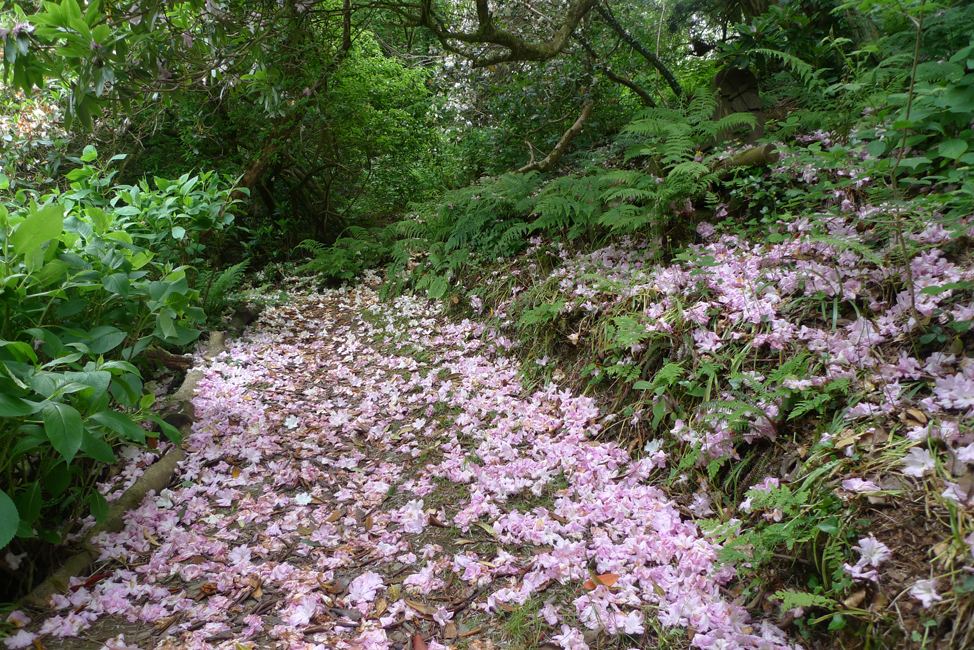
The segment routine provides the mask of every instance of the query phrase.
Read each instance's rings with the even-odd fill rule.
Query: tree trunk
[[[777,163],[780,159],[780,154],[776,149],[776,145],[768,143],[760,146],[754,147],[732,157],[723,159],[712,165],[712,170],[718,174],[718,178],[722,180],[730,177],[732,170],[739,167],[762,166]]]

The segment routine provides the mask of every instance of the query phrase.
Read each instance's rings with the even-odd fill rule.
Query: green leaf
[[[62,233],[64,208],[56,204],[52,204],[30,215],[21,223],[9,238],[15,254],[21,255],[40,247],[45,242],[58,237]]]
[[[90,351],[96,355],[103,354],[113,349],[122,343],[127,336],[127,334],[115,328],[110,328],[116,331],[107,333],[97,338],[88,346]]]
[[[19,512],[13,500],[2,490],[0,490],[0,549],[6,546],[14,537],[18,529],[20,522]]]
[[[816,526],[820,530],[831,535],[837,534],[840,530],[838,523],[838,519],[835,517],[831,517]]]
[[[176,337],[175,325],[172,316],[166,311],[161,311],[157,318],[157,324],[162,333],[164,339],[172,339]]]
[[[16,495],[15,500],[21,520],[21,527],[25,524],[29,526],[40,516],[43,503],[42,494],[42,487],[39,481],[29,484],[25,490]]]
[[[56,497],[62,494],[70,485],[72,476],[66,464],[62,462],[56,464],[47,474],[43,479],[44,487],[52,496]]]
[[[97,159],[97,151],[94,146],[89,144],[83,148],[83,153],[80,159],[84,162],[89,162],[93,161]],[[88,37],[90,40],[90,35]]]
[[[165,421],[160,417],[153,413],[149,413],[147,417],[154,422],[159,425],[163,433],[169,440],[178,445],[182,443],[182,437],[178,429]]]
[[[184,238],[186,231],[184,227],[180,226],[175,226],[171,229],[171,233],[174,239],[180,240]]]
[[[43,404],[0,393],[0,417],[5,418],[21,417],[35,413],[42,408]]]
[[[877,158],[881,156],[885,153],[886,149],[886,142],[881,140],[875,140],[868,143],[866,147],[866,151],[872,156]]]
[[[137,424],[127,415],[111,411],[104,411],[93,414],[90,419],[104,426],[108,429],[128,440],[140,444],[145,444],[145,430]]]
[[[93,458],[106,464],[112,464],[118,461],[111,447],[103,440],[99,439],[87,432],[83,432],[81,448],[84,453]]]
[[[102,278],[102,284],[108,292],[124,297],[128,297],[130,290],[130,283],[127,274],[123,273],[116,273]]]
[[[113,396],[123,405],[130,408],[135,408],[142,394],[143,385],[140,378],[135,375],[121,375],[113,380],[111,386],[110,390]]]
[[[107,519],[110,509],[107,501],[104,496],[100,494],[97,490],[94,490],[89,497],[89,506],[91,514],[94,516],[99,524],[103,524]]]
[[[945,158],[956,160],[967,151],[968,145],[966,141],[958,139],[952,139],[942,142],[938,149],[938,153]]]
[[[46,433],[53,446],[61,455],[67,463],[71,462],[82,445],[83,430],[81,414],[71,406],[60,403],[49,403],[42,412]]]

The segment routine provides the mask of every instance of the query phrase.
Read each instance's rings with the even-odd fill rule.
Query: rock
[[[262,307],[253,303],[247,303],[237,307],[231,318],[230,326],[235,329],[242,329],[257,319],[262,311]]]
[[[756,117],[756,124],[747,135],[744,141],[748,144],[753,144],[764,135],[765,121],[762,110],[763,102],[760,96],[757,77],[750,70],[734,68],[725,68],[716,74],[712,84],[713,90],[719,97],[720,103],[713,119],[717,120],[735,113],[750,113]],[[727,139],[733,137],[734,133],[721,134],[722,139]]]
[[[183,413],[194,419],[195,419],[195,410],[192,402],[198,382],[204,377],[204,372],[200,369],[193,369],[188,372],[179,390],[175,393],[174,398],[180,405]]]
[[[226,351],[225,340],[225,332],[215,331],[210,332],[205,355],[208,358],[212,358],[217,356],[221,353]]]

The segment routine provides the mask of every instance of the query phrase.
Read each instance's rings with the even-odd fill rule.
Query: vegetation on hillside
[[[732,575],[720,587],[732,601],[812,647],[968,647],[974,640],[974,472],[974,260],[974,4],[967,2],[752,0],[469,2],[321,0],[17,2],[0,12],[4,77],[0,90],[0,530],[2,598],[19,598],[41,578],[17,558],[46,542],[30,561],[42,570],[53,565],[86,514],[103,521],[109,505],[100,487],[124,448],[167,450],[180,436],[153,408],[164,392],[151,351],[189,352],[203,330],[221,325],[249,287],[271,286],[282,272],[312,276],[319,289],[382,272],[381,299],[410,294],[436,302],[450,318],[476,320],[485,345],[519,356],[524,383],[571,386],[611,412],[597,435],[667,469],[656,481],[719,550]],[[710,82],[726,66],[756,74],[761,107],[728,112]],[[14,638],[15,623],[0,623],[0,634]],[[721,647],[701,632],[698,647]]]

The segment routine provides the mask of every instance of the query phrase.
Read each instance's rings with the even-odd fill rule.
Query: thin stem
[[[894,214],[894,223],[896,234],[903,258],[910,298],[911,315],[916,322],[920,321],[916,308],[915,289],[909,255],[906,245],[901,212],[899,206],[900,198],[896,174],[905,152],[905,144],[910,128],[907,123],[904,127],[899,149],[895,163],[891,173],[891,181],[894,200],[897,205]],[[917,22],[917,31],[914,48],[913,59],[905,118],[905,122],[909,121],[913,101],[924,17],[923,7],[921,6],[919,18]]]

